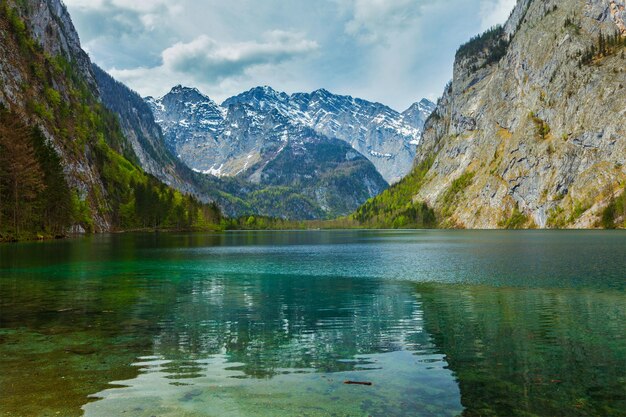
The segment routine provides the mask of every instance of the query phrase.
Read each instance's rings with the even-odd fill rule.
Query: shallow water
[[[626,415],[626,234],[621,232],[314,231],[230,233],[213,235],[173,234],[100,236],[67,241],[0,246],[0,416],[7,416],[390,416],[511,416]],[[347,381],[372,382],[371,386],[343,384]]]

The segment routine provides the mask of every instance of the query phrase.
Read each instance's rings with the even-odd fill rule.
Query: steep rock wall
[[[594,227],[602,209],[619,189],[626,176],[626,60],[624,56],[624,0],[590,0],[533,1],[521,0],[496,38],[507,44],[503,55],[492,62],[495,40],[483,40],[459,51],[454,68],[454,77],[426,126],[415,164],[435,155],[434,162],[414,200],[424,201],[443,214],[444,224],[451,227],[490,228],[504,227],[514,216],[524,227]],[[591,47],[598,49],[600,32],[605,40],[618,34],[618,45],[602,54],[596,51],[591,58],[585,57]],[[470,179],[461,190],[455,181],[464,176]]]

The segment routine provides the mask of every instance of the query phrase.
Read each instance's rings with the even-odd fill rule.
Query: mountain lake
[[[230,232],[218,234],[126,234],[94,236],[50,242],[0,245],[0,416],[390,416],[626,416],[626,233],[616,231],[288,231],[284,232]]]

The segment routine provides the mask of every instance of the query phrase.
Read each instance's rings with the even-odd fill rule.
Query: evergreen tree
[[[19,235],[21,226],[25,219],[32,220],[32,215],[35,208],[34,203],[40,192],[46,188],[43,179],[43,172],[37,158],[33,144],[30,130],[16,118],[3,117],[0,127],[0,163],[2,175],[3,190],[6,197],[10,197],[10,202],[5,203],[10,209],[13,225],[14,234]]]
[[[46,140],[39,128],[35,128],[32,133],[36,154],[44,174],[45,192],[40,194],[39,202],[42,210],[41,217],[42,228],[54,236],[62,235],[67,225],[71,224],[72,218],[72,197],[70,189],[65,178],[60,157],[54,149]]]
[[[603,35],[600,31],[600,33],[598,37],[598,46],[599,54],[603,56],[606,55],[606,43]]]

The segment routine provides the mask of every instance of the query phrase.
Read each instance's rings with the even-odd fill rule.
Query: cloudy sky
[[[384,103],[401,111],[423,97],[436,99],[451,76],[454,53],[459,45],[471,37],[495,24],[504,22],[516,0],[110,0],[65,0],[85,48],[96,63],[143,95],[161,96],[176,84],[195,86],[219,102],[230,96],[258,85],[268,85],[285,92],[310,91],[320,88]]]

